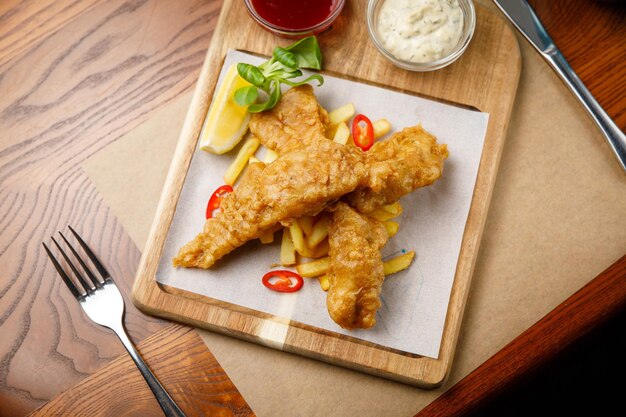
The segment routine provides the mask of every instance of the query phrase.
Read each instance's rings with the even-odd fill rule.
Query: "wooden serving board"
[[[296,326],[285,320],[159,284],[154,280],[163,247],[210,102],[224,57],[229,48],[270,56],[274,46],[290,43],[265,31],[253,22],[240,0],[225,0],[172,162],[146,247],[140,263],[133,291],[133,302],[145,312],[200,327],[414,385],[431,388],[442,384],[450,368],[486,217],[520,73],[520,52],[514,33],[501,17],[477,6],[477,24],[474,38],[464,55],[449,67],[430,73],[413,73],[395,67],[379,53],[369,39],[366,27],[366,1],[349,0],[332,29],[318,36],[324,59],[324,72],[353,80],[408,92],[428,98],[471,107],[490,114],[489,122],[475,188],[462,243],[438,359],[407,354],[307,326]],[[284,343],[279,345],[260,336],[262,328],[267,332],[268,322],[279,331],[285,332]]]

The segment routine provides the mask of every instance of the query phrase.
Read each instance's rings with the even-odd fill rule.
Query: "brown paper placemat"
[[[482,242],[454,364],[448,382],[438,390],[426,391],[208,332],[198,331],[258,416],[291,415],[315,416],[338,415],[372,416],[381,415],[400,416],[413,415],[451,385],[466,375],[626,252],[626,179],[601,135],[580,106],[540,57],[520,38],[523,59],[520,85]],[[190,92],[158,110],[144,123],[85,162],[84,168],[138,247],[143,248],[171,157],[190,99]]]

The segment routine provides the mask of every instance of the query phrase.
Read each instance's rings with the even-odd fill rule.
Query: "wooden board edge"
[[[180,196],[200,130],[197,121],[204,119],[209,107],[208,95],[212,95],[217,79],[212,76],[211,68],[215,52],[222,37],[220,33],[216,30],[210,42],[183,125],[168,172],[146,243],[140,259],[131,293],[132,302],[140,309],[146,312],[150,312],[153,297],[164,296],[155,280],[156,268],[152,262],[153,257],[160,258],[169,228],[175,212],[177,203]],[[228,8],[226,3],[220,13],[216,27],[219,28],[227,13]],[[164,231],[164,224],[168,225]],[[185,172],[181,177],[180,172]]]
[[[142,305],[142,310],[152,315],[175,321],[199,328],[275,349],[322,361],[334,365],[426,389],[433,389],[439,387],[439,383],[430,381],[420,373],[409,376],[400,372],[389,371],[381,367],[374,367],[354,361],[349,355],[338,357],[300,346],[274,340],[270,338],[264,338],[256,332],[252,331],[245,332],[238,329],[226,327],[193,315],[180,316],[176,310],[165,310],[161,308],[156,308],[151,304]],[[271,316],[264,318],[236,311],[231,311],[226,307],[219,307],[212,305],[211,307],[216,310],[228,311],[229,319],[233,321],[248,320],[248,328],[261,328],[267,323],[281,327],[288,328],[289,332],[309,333],[320,339],[319,344],[329,344],[337,342],[337,335],[340,340],[339,344],[345,347],[347,352],[351,347],[363,350],[368,350],[374,355],[379,355],[382,347],[375,345],[371,346],[365,345],[360,341],[351,341],[343,339],[343,335],[330,332],[319,333],[318,329],[310,330],[311,326],[300,327],[294,325],[292,321],[277,317]],[[195,294],[185,294],[184,290],[172,288],[166,290],[159,284],[155,284],[164,296],[175,297],[177,303],[184,303],[192,305],[197,313],[204,313],[201,307],[209,305],[203,296]],[[417,355],[408,358],[405,352],[384,351],[385,359],[393,357],[399,361],[409,361],[418,362],[428,358]],[[219,315],[214,312],[213,316]]]
[[[521,53],[516,35],[513,29],[503,17],[479,5],[478,10],[495,15],[501,23],[501,33],[500,42],[507,44],[514,64],[504,72],[501,78],[491,81],[507,88],[508,96],[489,97],[486,103],[478,106],[479,110],[489,113],[490,117],[478,174],[462,242],[461,250],[451,294],[442,341],[441,353],[432,369],[438,377],[433,379],[432,383],[441,386],[448,376],[451,368],[468,296],[490,204],[515,99],[521,72]],[[459,312],[458,317],[451,314],[455,310]],[[483,198],[475,198],[482,193]],[[470,257],[464,257],[468,252]]]

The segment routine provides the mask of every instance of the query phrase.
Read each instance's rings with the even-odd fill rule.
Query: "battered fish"
[[[379,206],[393,202],[418,187],[430,184],[440,177],[447,150],[446,145],[438,145],[435,138],[418,126],[406,129],[385,141],[377,143],[367,154],[357,148],[338,144],[322,137],[311,138],[311,146],[303,151],[295,150],[282,155],[272,163],[265,166],[258,164],[251,165],[244,175],[241,184],[222,201],[222,214],[207,221],[203,231],[191,242],[185,245],[174,260],[174,266],[208,268],[226,254],[250,240],[257,238],[277,223],[285,223],[304,215],[314,215],[323,210],[326,206],[347,194],[344,200],[361,212],[368,212]]]
[[[380,221],[368,217],[357,212],[345,203],[339,202],[334,208],[329,226],[330,267],[328,274],[330,285],[327,296],[327,308],[332,319],[342,327],[347,329],[362,328],[370,328],[376,324],[375,314],[381,305],[380,296],[381,288],[384,280],[383,263],[380,251],[388,239],[388,234]]]
[[[174,266],[208,268],[225,255],[246,242],[259,237],[278,223],[288,223],[293,219],[306,215],[315,215],[324,209],[330,202],[334,202],[344,195],[369,182],[369,173],[364,163],[363,155],[351,148],[323,139],[306,151],[293,151],[282,155],[272,163],[267,165],[259,163],[250,165],[244,174],[240,184],[233,192],[224,198],[221,205],[222,211],[214,218],[208,219],[202,232],[192,241],[183,246],[173,261]]]
[[[360,188],[343,200],[363,213],[367,213],[378,207],[395,202],[401,197],[418,188],[432,184],[441,176],[444,161],[448,156],[447,146],[437,144],[435,137],[419,126],[413,126],[392,135],[388,140],[376,142],[369,151],[365,153],[366,163],[370,168],[371,177],[367,186]],[[254,114],[250,122],[250,130],[264,145],[280,154],[298,149],[305,151],[316,146],[323,137],[328,119],[326,112],[320,107],[310,85],[304,85],[287,90],[280,102],[270,111]],[[355,151],[361,149],[347,146]]]
[[[264,146],[281,154],[296,150],[304,150],[316,145],[319,140],[325,137],[325,125],[329,123],[327,113],[319,104],[315,96],[311,85],[306,84],[301,86],[291,88],[283,94],[278,104],[272,110],[253,114],[249,123],[249,128],[252,133],[259,138]]]
[[[375,143],[367,153],[367,162],[370,172],[370,180],[367,187],[363,187],[344,197],[344,201],[362,213],[367,213],[383,205],[394,203],[401,197],[417,189],[431,184],[441,177],[443,169],[444,160],[449,156],[446,144],[438,144],[435,137],[419,126],[405,128],[403,131],[394,134],[387,140]]]

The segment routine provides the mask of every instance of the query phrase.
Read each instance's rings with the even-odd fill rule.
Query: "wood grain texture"
[[[605,2],[586,0],[529,0],[531,4],[552,38],[583,82],[619,127],[626,132],[626,49],[626,4],[622,1]]]
[[[140,354],[168,392],[187,416],[253,416],[254,414],[196,332],[191,328],[178,325],[172,325],[149,337],[137,347]],[[31,417],[56,416],[87,416],[91,417],[104,416],[162,416],[163,414],[155,398],[129,356],[124,354],[99,370],[71,389],[64,392],[33,413]]]
[[[433,416],[461,416],[475,411],[521,378],[534,370],[541,368],[544,364],[594,328],[605,322],[617,312],[626,307],[626,254],[588,284],[571,296],[547,315],[434,401],[416,415],[420,417]]]
[[[0,416],[24,415],[91,374],[124,351],[114,335],[89,321],[60,281],[39,243],[71,223],[93,247],[116,280],[126,299],[126,325],[132,340],[138,342],[163,327],[164,322],[137,312],[128,297],[140,254],[80,167],[82,161],[120,137],[147,118],[151,111],[194,86],[220,9],[219,1],[183,1],[177,2],[134,0],[91,1],[31,1],[0,2],[0,191]]]
[[[0,3],[0,23],[2,30],[0,37],[0,64],[3,64],[37,44],[41,40],[62,27],[87,10],[98,4],[102,0],[80,1],[60,1],[54,2],[31,0],[8,0]]]
[[[133,300],[143,311],[292,352],[408,383],[430,388],[441,385],[450,368],[477,253],[518,81],[520,68],[520,55],[516,39],[502,18],[478,7],[478,26],[473,41],[463,57],[453,65],[433,73],[412,73],[396,68],[382,57],[369,40],[365,26],[351,23],[365,21],[365,1],[349,1],[333,29],[319,36],[326,71],[360,81],[373,83],[477,108],[491,114],[471,209],[467,222],[440,351],[439,359],[417,357],[320,330],[193,294],[160,286],[154,278],[165,239],[217,78],[220,66],[228,47],[268,55],[276,45],[288,43],[271,35],[252,22],[240,1],[226,0],[224,4],[177,147],[147,244],[141,260],[133,292]],[[268,329],[276,333],[276,338],[267,337]],[[345,39],[354,40],[346,44]]]

